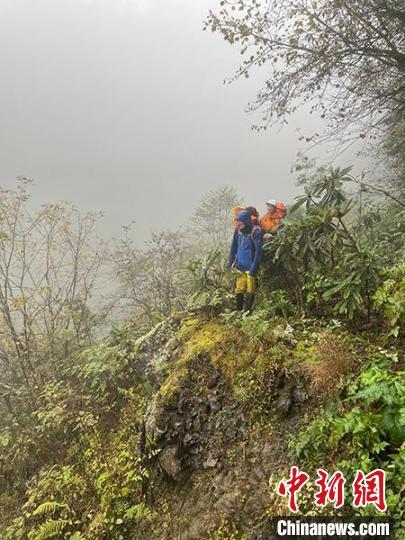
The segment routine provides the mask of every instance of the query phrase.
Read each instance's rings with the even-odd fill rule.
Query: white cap
[[[269,199],[271,200],[267,200],[266,203],[266,204],[274,206],[276,206],[276,201],[273,199]]]

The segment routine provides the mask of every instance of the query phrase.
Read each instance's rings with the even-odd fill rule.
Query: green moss
[[[317,357],[316,350],[317,350],[316,346],[312,343],[310,344],[304,341],[299,341],[294,352],[293,359],[295,364],[298,363],[312,363],[316,361]]]
[[[177,336],[179,340],[184,341],[188,340],[193,334],[201,325],[201,319],[189,318],[183,320],[179,329],[177,332]]]
[[[158,392],[158,397],[165,401],[169,401],[173,399],[176,395],[182,381],[186,378],[188,371],[186,366],[178,366],[167,378],[160,388]]]
[[[170,369],[165,380],[158,393],[160,399],[165,403],[175,400],[184,381],[189,377],[195,361],[201,354],[208,353],[206,361],[211,363],[223,376],[229,384],[235,396],[243,403],[263,405],[264,408],[268,407],[269,393],[269,386],[281,367],[288,368],[302,363],[313,362],[316,357],[316,345],[311,342],[300,340],[294,349],[280,341],[270,343],[251,338],[240,332],[238,328],[225,324],[221,321],[204,321],[197,318],[184,320],[176,335],[180,343],[177,354],[170,363]],[[205,380],[203,376],[198,391],[203,393],[205,386]]]
[[[191,362],[196,358],[198,354],[211,352],[220,344],[223,339],[223,328],[221,324],[213,322],[203,323],[197,319],[187,319],[181,326],[176,335],[182,344],[179,349],[178,356],[174,360],[170,367],[170,373],[162,385],[158,393],[159,397],[166,402],[172,400],[176,396],[181,384],[187,377]]]
[[[224,340],[224,328],[220,323],[214,322],[210,322],[205,324],[192,334],[185,344],[184,351],[184,356],[187,358],[193,358],[199,353],[210,352],[219,344]]]

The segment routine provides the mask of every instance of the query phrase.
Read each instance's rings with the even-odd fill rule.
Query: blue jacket
[[[240,211],[237,216],[237,220],[245,222],[245,228],[242,230],[236,229],[233,236],[231,246],[228,262],[228,267],[234,267],[243,272],[249,271],[250,275],[254,276],[260,266],[262,251],[262,234],[259,227],[252,227],[251,216],[248,211]]]

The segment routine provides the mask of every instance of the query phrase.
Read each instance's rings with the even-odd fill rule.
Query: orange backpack
[[[245,209],[242,207],[234,207],[232,211],[233,219],[233,228],[236,229],[237,227],[237,221],[236,217],[238,213]]]
[[[233,228],[236,229],[238,228],[238,221],[236,217],[240,211],[247,209],[240,206],[234,206],[236,207],[232,209],[233,223]],[[259,225],[259,221],[256,216],[251,215],[252,224],[253,226],[257,226]]]

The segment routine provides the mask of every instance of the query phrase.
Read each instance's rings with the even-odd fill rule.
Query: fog
[[[62,199],[71,201],[82,210],[104,211],[103,234],[118,235],[122,226],[135,219],[137,238],[142,241],[152,229],[175,228],[186,220],[204,193],[223,184],[233,185],[248,203],[261,207],[267,197],[290,201],[297,192],[290,169],[299,148],[298,129],[310,132],[317,129],[316,122],[304,112],[294,116],[282,131],[275,127],[264,133],[252,132],[254,119],[243,111],[262,81],[263,73],[252,79],[224,86],[223,80],[237,69],[239,52],[211,33],[201,31],[207,10],[218,5],[218,0],[0,0],[1,121],[0,126],[0,185],[12,187],[18,174],[35,179],[34,202],[38,204]]]

